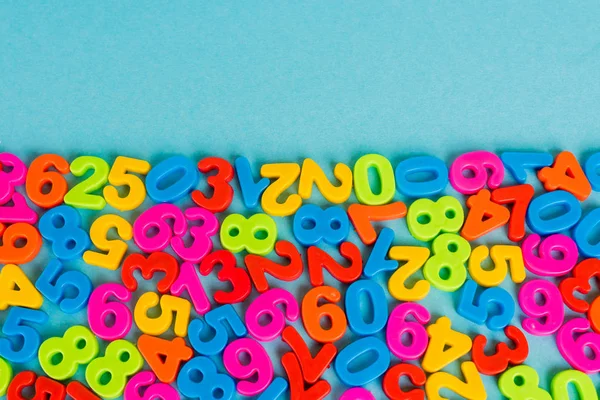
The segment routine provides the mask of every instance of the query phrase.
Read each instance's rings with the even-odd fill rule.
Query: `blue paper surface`
[[[600,3],[592,1],[541,2],[403,2],[386,0],[377,2],[158,2],[28,2],[6,1],[0,4],[0,149],[17,154],[29,163],[39,153],[56,152],[71,160],[79,154],[99,155],[111,163],[117,155],[145,158],[153,164],[178,152],[197,160],[212,154],[232,159],[239,154],[249,158],[256,170],[262,162],[299,162],[310,156],[327,169],[340,161],[352,166],[360,155],[373,151],[387,156],[394,165],[411,155],[432,154],[449,163],[459,154],[472,150],[572,151],[582,160],[598,149],[600,86]],[[547,389],[553,374],[569,367],[556,350],[554,338],[529,337],[531,352],[527,363],[539,370],[542,387]],[[429,307],[434,317],[451,315],[457,329],[473,335],[480,328],[455,314],[456,296],[433,290],[423,303]],[[85,322],[85,312],[72,316],[57,315],[58,307],[43,305],[55,322],[45,336],[60,335],[69,324]],[[98,270],[80,263],[69,264],[91,275],[95,283],[118,279],[118,273]],[[415,244],[403,221],[387,224],[397,231],[396,243]],[[25,268],[28,275],[36,278],[48,259],[48,246],[44,246],[43,255]],[[338,398],[344,389],[331,369],[323,376],[333,382],[332,398]],[[494,378],[484,377],[489,399],[501,398]],[[505,232],[498,232],[477,242],[489,244],[507,243]],[[277,221],[282,237],[291,238],[291,219]],[[280,285],[298,294],[307,289],[307,277],[294,285]],[[584,201],[584,213],[600,205],[597,194]],[[277,340],[268,348],[277,359],[286,347]],[[380,380],[367,385],[381,399]],[[98,214],[84,211],[84,223],[89,225]],[[239,194],[231,211],[244,211]],[[506,282],[504,286],[516,296],[515,286]],[[341,341],[339,348],[353,340],[350,336]],[[446,370],[457,373],[458,362]],[[520,326],[520,314],[512,322]]]

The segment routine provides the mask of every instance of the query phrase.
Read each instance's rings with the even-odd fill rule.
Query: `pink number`
[[[401,359],[406,360],[412,360],[417,359],[423,355],[428,345],[429,338],[426,330],[423,325],[428,323],[430,319],[430,312],[423,306],[416,303],[402,303],[395,307],[389,318],[386,333],[386,338],[389,349],[395,355]],[[402,343],[402,336],[407,332],[411,337],[411,345],[406,345]],[[405,319],[412,314],[417,322],[409,322]]]
[[[187,290],[194,307],[198,314],[203,315],[210,310],[211,307],[209,299],[204,289],[192,263],[188,262],[184,262],[181,266],[179,274],[177,278],[171,286],[170,290],[170,294],[180,297],[184,290]]]
[[[142,371],[131,378],[125,387],[124,396],[124,400],[179,400],[180,397],[176,389],[165,383],[153,383],[156,381],[156,377],[154,373],[149,371]],[[139,395],[142,388],[145,388],[143,395]]]
[[[164,250],[169,244],[173,235],[181,236],[185,234],[187,226],[184,214],[178,207],[172,204],[160,204],[152,207],[141,214],[135,221],[133,226],[134,240],[140,249],[148,253]],[[151,238],[149,235],[149,231],[153,228],[159,230]],[[166,220],[173,219],[173,230]]]
[[[519,304],[524,313],[533,318],[525,318],[522,323],[523,329],[527,332],[534,335],[541,336],[549,335],[554,333],[560,328],[563,323],[564,317],[564,306],[561,294],[558,288],[552,283],[548,281],[540,279],[535,279],[524,284],[521,288],[518,296]],[[543,298],[543,303],[539,305],[536,301],[536,295],[540,294]],[[542,320],[538,320],[534,318],[542,318]]]
[[[249,333],[258,340],[265,341],[270,341],[279,336],[285,327],[286,320],[295,321],[299,318],[299,306],[294,296],[284,289],[276,288],[268,291],[257,297],[249,306],[245,316],[245,320]],[[265,325],[261,325],[259,322],[260,317],[267,314],[271,317],[271,321]],[[279,309],[276,305],[285,304],[285,312]]]
[[[547,237],[540,243],[541,237],[536,234],[531,234],[522,242],[522,252],[525,265],[528,270],[540,276],[560,276],[566,274],[572,270],[577,263],[578,255],[578,249],[576,243],[570,238],[561,234],[555,234]],[[562,256],[560,259],[552,258],[552,252],[560,252]],[[534,255],[534,249],[539,245],[538,249],[539,257]]]
[[[339,400],[375,400],[375,397],[371,393],[371,392],[366,389],[357,387],[346,390],[342,395]]]
[[[449,173],[449,179],[454,189],[463,194],[475,194],[487,184],[489,188],[494,189],[500,186],[504,177],[504,167],[500,158],[496,155],[490,152],[484,151],[476,151],[474,152],[466,153],[458,157],[452,164]],[[473,173],[473,177],[467,177],[463,175],[465,169]],[[491,176],[488,177],[488,168],[491,172]]]
[[[14,187],[22,185],[25,183],[27,172],[27,168],[23,162],[19,158],[12,154],[8,153],[0,153],[0,204],[4,204],[10,200],[14,192]],[[12,167],[11,172],[6,172],[1,169],[6,166]]]
[[[244,396],[254,396],[265,390],[272,381],[274,372],[271,360],[265,349],[257,342],[250,338],[242,338],[234,341],[225,348],[223,355],[223,362],[226,369],[232,376],[240,380],[237,385],[237,391]],[[245,353],[250,358],[250,362],[239,358]],[[241,380],[253,377],[253,380]]]
[[[199,207],[193,207],[185,210],[185,216],[188,221],[194,221],[201,220],[202,226],[194,226],[189,229],[189,233],[194,239],[193,244],[189,247],[185,247],[183,239],[183,235],[178,235],[171,240],[171,245],[176,254],[180,256],[184,260],[196,263],[202,260],[213,248],[211,237],[217,233],[218,229],[218,220],[211,212]]]
[[[88,321],[92,332],[102,339],[107,340],[113,340],[120,339],[126,336],[132,327],[132,317],[131,312],[125,304],[114,302],[107,302],[112,295],[119,300],[125,302],[129,301],[132,295],[124,286],[114,283],[107,283],[99,286],[93,291],[90,297],[88,305]],[[115,322],[109,327],[106,323],[106,318],[111,315]]]
[[[10,206],[3,205],[0,209],[0,222],[12,223],[23,222],[31,224],[35,224],[38,218],[37,214],[27,205],[25,198],[22,194],[16,192],[12,194],[11,200],[13,201],[14,205]]]
[[[568,321],[564,326],[559,329],[556,340],[558,349],[565,360],[573,367],[588,374],[600,372],[600,334],[593,332],[582,333],[575,341],[572,334],[577,333],[584,332],[590,329],[590,324],[588,320],[583,318],[578,318]],[[592,351],[593,355],[590,356],[586,355],[586,347]]]

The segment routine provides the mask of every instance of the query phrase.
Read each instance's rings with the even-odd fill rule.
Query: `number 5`
[[[115,160],[108,176],[108,181],[112,186],[106,186],[103,191],[104,197],[109,205],[121,211],[128,211],[136,208],[143,203],[146,197],[146,192],[144,183],[139,177],[132,174],[135,173],[146,175],[150,170],[151,166],[147,161],[123,156],[119,156]],[[129,192],[125,197],[121,197],[114,186],[129,186]]]

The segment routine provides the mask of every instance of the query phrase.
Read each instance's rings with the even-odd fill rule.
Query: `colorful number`
[[[236,260],[234,255],[230,252],[226,250],[218,250],[205,257],[200,265],[200,273],[204,276],[209,275],[217,265],[222,265],[221,269],[217,274],[217,278],[222,282],[230,282],[232,290],[228,292],[221,290],[216,291],[213,296],[216,302],[222,304],[230,304],[244,301],[251,293],[251,286],[250,279],[247,272],[242,268],[236,266]]]
[[[231,400],[236,388],[233,380],[229,375],[218,373],[215,365],[211,359],[203,356],[199,356],[192,359],[185,364],[181,370],[177,378],[177,385],[181,393],[185,396],[193,398],[200,398],[203,400]],[[199,375],[201,378],[191,378]]]
[[[476,298],[477,290],[479,287],[473,280],[467,280],[463,286],[457,308],[458,314],[475,323],[481,325],[485,324],[491,330],[500,330],[506,327],[512,319],[515,313],[515,303],[510,294],[504,289],[500,287],[493,287],[485,289],[481,292],[478,298]],[[495,304],[499,310],[497,314],[490,316],[488,309],[490,304]]]
[[[279,336],[285,327],[286,319],[293,322],[298,319],[300,312],[298,304],[294,296],[283,289],[274,288],[260,295],[249,305],[245,316],[245,320],[248,331],[252,336],[261,341],[269,341],[273,340]],[[267,325],[259,323],[259,319],[265,315],[269,315],[270,321]],[[285,311],[280,310],[277,306],[281,304],[285,305]]]
[[[448,169],[443,161],[436,157],[430,156],[417,156],[401,161],[397,166],[395,170],[395,175],[396,185],[399,191],[405,195],[413,198],[428,197],[432,197],[443,192],[448,183]],[[427,174],[432,177],[427,180],[418,180],[413,177],[419,174]],[[412,175],[413,179],[409,179]]]
[[[400,385],[400,378],[406,376],[414,386],[424,386],[426,382],[426,376],[423,370],[416,365],[408,364],[397,364],[388,370],[385,375],[383,381],[383,389],[385,394],[392,400],[425,400],[425,390],[416,388],[408,391],[403,391]]]
[[[183,156],[174,156],[162,161],[151,169],[147,174],[146,179],[146,190],[151,199],[158,203],[172,203],[182,198],[192,191],[197,185],[199,180],[199,173],[196,167],[191,160]]]
[[[185,299],[169,295],[162,295],[160,298],[158,294],[152,292],[145,292],[138,300],[134,309],[134,320],[139,329],[144,333],[158,336],[166,332],[173,323],[173,332],[178,336],[183,337],[187,336],[187,331],[191,309],[191,305],[189,301]],[[154,317],[148,316],[148,310],[160,304],[161,315]],[[175,313],[175,318],[172,317]]]
[[[35,309],[39,309],[43,303],[43,297],[36,289],[29,279],[17,265],[9,264],[4,266],[0,272],[0,310],[4,310],[10,306],[20,306]]]
[[[220,240],[223,247],[231,252],[236,253],[245,250],[250,253],[265,255],[269,253],[273,250],[277,236],[277,227],[274,220],[269,216],[265,214],[255,214],[247,219],[240,214],[231,214],[226,217],[221,226],[220,235]]]
[[[43,325],[48,321],[48,315],[43,311],[17,307],[12,307],[9,311],[5,320],[2,326],[2,333],[9,337],[20,338],[14,342],[20,343],[20,348],[16,351],[12,341],[6,338],[0,338],[0,356],[12,363],[24,363],[34,359],[40,346],[41,338],[37,330],[23,323]]]
[[[349,326],[357,334],[362,336],[373,335],[382,330],[386,325],[388,318],[387,308],[381,306],[387,303],[384,289],[378,284],[371,280],[358,280],[350,285],[347,290],[345,296],[345,308]],[[364,319],[362,307],[366,307],[365,303],[361,298],[361,294],[365,294],[368,299],[368,310],[373,312],[367,314],[368,318]]]
[[[390,295],[396,299],[402,301],[416,301],[421,300],[426,297],[430,289],[430,283],[426,280],[422,279],[415,282],[411,288],[407,287],[407,280],[424,266],[430,255],[430,251],[427,247],[411,246],[393,246],[389,251],[390,258],[397,261],[406,261],[403,265],[399,266],[391,276],[388,281],[388,288]]]
[[[582,215],[582,210],[580,202],[571,194],[567,192],[558,190],[558,191],[545,193],[531,200],[527,212],[527,223],[533,232],[542,235],[546,235],[563,232],[576,225]],[[550,213],[553,210],[560,210],[562,214]]]
[[[252,339],[248,338],[242,338],[234,341],[225,348],[223,355],[223,364],[230,375],[239,380],[236,387],[238,393],[244,396],[254,396],[264,391],[269,385],[273,379],[273,367],[272,362],[267,352],[259,343]],[[244,362],[239,358],[244,354],[250,359]],[[251,377],[252,380],[246,379]]]
[[[562,326],[565,314],[561,294],[554,283],[540,279],[535,279],[524,284],[519,291],[518,300],[522,311],[531,318],[525,318],[522,322],[522,326],[524,330],[531,334],[541,336],[550,335],[556,332]],[[536,296],[541,296],[543,300],[542,305],[536,301]]]
[[[373,336],[367,336],[354,341],[350,344],[340,351],[334,362],[334,367],[337,374],[341,381],[348,386],[363,386],[383,375],[388,368],[390,363],[390,354],[388,349],[384,342]],[[361,365],[360,368],[351,368],[352,361],[368,353],[373,351],[376,355],[376,358],[372,360],[368,366]]]
[[[46,340],[40,345],[38,356],[40,365],[46,374],[51,377],[58,380],[65,380],[73,377],[76,373],[79,366],[87,364],[97,356],[99,351],[99,344],[94,334],[87,328],[83,326],[73,326],[66,330],[62,337],[54,337]]]
[[[124,400],[180,400],[180,396],[176,389],[169,385],[164,383],[155,383],[156,377],[151,371],[143,371],[138,373],[129,380],[124,390]],[[140,394],[140,390],[145,388],[143,395]]]
[[[508,367],[509,363],[513,365],[522,364],[526,359],[529,353],[529,348],[527,340],[524,334],[516,326],[507,326],[504,331],[505,335],[515,343],[514,349],[509,348],[506,343],[501,342],[496,345],[496,352],[492,355],[486,355],[484,350],[487,343],[487,338],[483,335],[477,335],[473,341],[472,352],[472,359],[480,373],[487,375],[496,375],[505,371]]]
[[[366,154],[359,158],[355,164],[353,172],[354,178],[355,194],[360,203],[370,205],[382,205],[388,203],[392,200],[395,193],[395,180],[394,171],[389,160],[382,155],[374,154]],[[371,186],[369,178],[369,171],[372,167],[377,173],[380,183],[380,187],[377,194]]]
[[[188,336],[191,346],[199,353],[205,355],[214,355],[219,353],[224,349],[228,342],[229,336],[226,324],[228,324],[235,336],[239,338],[246,335],[247,331],[246,327],[235,310],[231,305],[227,304],[214,309],[208,312],[204,317],[204,321],[201,319],[195,319],[190,322],[188,329]],[[206,340],[206,335],[202,332],[206,326],[213,329],[215,335],[210,339]]]
[[[343,310],[335,304],[330,304],[318,305],[320,299],[324,299],[330,302],[336,303],[340,301],[341,295],[337,289],[327,286],[320,286],[314,288],[307,292],[302,301],[302,320],[306,331],[309,336],[316,341],[322,343],[333,342],[341,338],[345,333],[347,326],[346,316]],[[321,319],[326,316],[330,321],[330,328],[326,329],[321,326]]]
[[[459,289],[464,283],[467,277],[467,272],[464,263],[469,257],[471,253],[470,243],[459,235],[446,233],[439,236],[433,241],[432,248],[434,255],[428,259],[423,268],[424,277],[435,287],[441,290],[449,292],[453,292]]]
[[[429,400],[441,400],[448,399],[440,395],[440,390],[446,389],[450,390],[467,400],[487,400],[487,394],[482,380],[473,362],[468,361],[461,363],[461,370],[465,378],[464,382],[452,375],[446,372],[437,372],[429,376],[425,385],[425,391]],[[543,400],[539,398],[534,398],[537,400]]]
[[[180,297],[185,289],[186,289],[196,311],[201,315],[203,315],[210,310],[211,306],[209,299],[196,272],[196,268],[192,263],[184,262],[181,267],[179,274],[176,279],[172,284],[170,288],[170,294]]]
[[[351,169],[346,165],[342,163],[337,163],[334,168],[333,174],[340,182],[340,186],[335,186],[330,182],[322,169],[314,160],[308,158],[303,161],[298,188],[298,194],[304,199],[309,199],[312,195],[312,189],[315,184],[323,197],[330,203],[339,204],[344,203],[351,195],[353,182]]]
[[[473,250],[470,256],[468,266],[469,274],[477,284],[486,287],[490,287],[499,286],[504,280],[510,268],[510,275],[514,283],[521,283],[525,280],[526,275],[522,252],[521,248],[517,246],[501,245],[492,246],[490,251],[486,245],[480,245]],[[494,265],[494,269],[483,269],[482,262],[490,255]]]
[[[348,208],[347,212],[356,232],[364,244],[371,245],[377,240],[377,233],[372,225],[372,221],[384,221],[403,218],[407,212],[406,205],[402,202],[395,202],[386,205],[372,206],[360,204],[351,204]]]
[[[449,171],[449,180],[454,189],[463,194],[475,194],[487,184],[490,189],[494,189],[500,186],[504,177],[504,167],[499,157],[491,152],[483,151],[475,151],[469,153],[461,154],[452,164]],[[467,176],[463,173],[467,170],[471,172],[473,176]]]
[[[131,300],[132,294],[123,286],[113,283],[107,283],[99,286],[93,291],[89,299],[88,306],[88,322],[92,332],[102,339],[111,341],[125,337],[130,330],[133,322],[131,312],[125,304],[107,301],[112,297],[116,297],[120,301],[127,302]],[[112,324],[106,324],[109,316],[112,320]]]
[[[80,257],[90,246],[90,239],[86,231],[81,228],[81,216],[78,211],[71,207],[66,205],[62,205],[47,211],[39,220],[39,229],[42,236],[52,243],[52,251],[57,258],[64,260],[72,260]]]
[[[293,224],[293,232],[296,240],[306,247],[319,244],[323,241],[332,245],[337,245],[343,241],[348,237],[350,225],[348,217],[345,211],[340,207],[335,206],[323,209],[313,204],[308,204],[299,208],[294,217]]]
[[[578,259],[578,251],[575,242],[567,236],[559,234],[552,235],[547,237],[542,241],[539,235],[531,234],[522,242],[522,252],[525,265],[528,270],[540,276],[558,276],[565,275],[575,267]],[[538,256],[534,255],[534,251],[538,245],[537,252]],[[561,254],[558,258],[553,255],[557,252]]]
[[[193,355],[193,351],[190,347],[186,346],[184,339],[179,337],[169,340],[144,334],[139,337],[137,344],[138,349],[145,360],[160,381],[167,383],[174,382],[179,371],[180,364],[191,359]]]
[[[234,163],[235,171],[240,188],[243,203],[247,209],[253,209],[257,207],[259,203],[260,197],[265,190],[269,185],[270,182],[268,178],[264,177],[256,182],[254,180],[250,164],[247,158],[243,157],[237,157]]]
[[[143,359],[136,347],[132,344],[124,340],[116,340],[107,346],[104,356],[94,359],[87,367],[85,373],[85,377],[88,384],[93,391],[104,398],[113,399],[122,395],[129,376],[131,376],[140,371],[143,365]]]
[[[302,198],[297,194],[290,194],[283,203],[278,203],[278,198],[296,181],[300,174],[301,170],[300,166],[295,163],[275,163],[273,164],[265,164],[261,166],[260,173],[263,178],[276,178],[276,180],[268,185],[263,192],[261,200],[261,206],[266,213],[272,216],[288,216],[294,214],[302,204]]]
[[[84,273],[74,270],[63,272],[63,267],[61,262],[57,260],[51,260],[41,273],[35,284],[36,288],[48,299],[59,306],[62,311],[68,314],[72,314],[77,312],[87,306],[88,300],[93,290],[93,286],[89,278]],[[72,288],[78,293],[73,297],[67,297],[67,293],[71,293]]]
[[[132,292],[136,291],[138,287],[138,283],[134,275],[135,270],[141,271],[141,276],[146,280],[152,279],[155,273],[160,272],[164,273],[164,277],[157,283],[157,290],[161,293],[166,293],[174,285],[179,274],[179,267],[176,259],[171,254],[160,252],[150,254],[146,259],[142,254],[137,253],[129,255],[125,260],[121,269],[121,279],[125,287]]]
[[[26,190],[28,198],[39,207],[47,209],[57,206],[63,203],[64,197],[68,190],[68,186],[64,175],[70,171],[69,164],[63,157],[55,154],[45,154],[37,157],[31,164],[27,173],[26,184]],[[49,171],[50,168],[55,168],[57,171]],[[51,186],[47,191],[43,189],[48,186]]]
[[[535,369],[525,365],[520,365],[511,368],[502,374],[498,382],[500,392],[510,400],[524,400],[528,399],[543,400],[553,400],[549,393],[539,387],[539,377]]]
[[[294,281],[300,277],[303,271],[303,263],[300,253],[292,243],[287,241],[278,241],[275,245],[275,253],[280,257],[288,258],[290,262],[286,265],[282,265],[262,256],[251,254],[246,255],[244,260],[251,279],[258,292],[262,293],[269,290],[269,284],[265,275],[268,274],[278,279],[288,282]]]
[[[425,352],[428,346],[429,338],[424,325],[430,321],[430,312],[423,306],[416,303],[404,303],[396,306],[390,315],[388,322],[386,333],[386,338],[389,349],[394,355],[403,360],[414,360],[420,358]],[[411,340],[409,345],[404,344],[402,337],[409,334]],[[413,316],[416,322],[407,321],[408,316]]]
[[[126,241],[131,240],[133,234],[131,224],[121,216],[111,214],[107,214],[101,216],[94,221],[90,228],[90,237],[93,244],[99,249],[108,253],[105,254],[89,250],[83,254],[83,260],[88,264],[105,268],[111,270],[115,270],[119,267],[124,256],[128,248]],[[122,240],[116,239],[108,240],[109,231],[113,228],[115,228],[119,236]]]
[[[111,186],[104,187],[103,194],[106,201],[109,205],[120,211],[128,211],[133,210],[140,206],[144,201],[146,197],[146,189],[144,183],[139,177],[133,174],[147,175],[150,170],[151,166],[147,161],[123,156],[118,156],[115,160],[108,175],[107,179]],[[118,189],[113,186],[125,186],[129,189],[127,195],[123,197],[120,196]]]
[[[440,234],[441,232],[452,233],[458,232],[463,224],[464,220],[464,212],[462,206],[456,198],[449,196],[443,196],[435,202],[426,198],[416,200],[409,206],[406,218],[408,228],[412,236],[421,241],[430,241]]]
[[[70,170],[73,175],[77,177],[83,177],[90,170],[94,171],[89,177],[72,188],[64,195],[64,203],[70,206],[78,208],[97,210],[105,208],[106,202],[102,195],[92,194],[92,192],[99,190],[108,182],[109,166],[107,162],[99,157],[87,156],[80,156],[73,160],[70,165]]]
[[[590,322],[584,318],[575,318],[564,324],[558,331],[556,339],[558,350],[566,361],[573,367],[588,374],[596,373],[600,371],[600,334],[593,332],[586,332],[590,327]],[[581,334],[574,340],[574,333]],[[588,348],[592,355],[589,355]]]
[[[438,371],[469,352],[472,346],[471,338],[465,334],[451,329],[451,322],[449,318],[444,316],[439,318],[435,323],[428,326],[427,331],[430,338],[424,357],[422,361],[422,366],[425,371],[430,373]]]
[[[308,250],[308,268],[310,281],[313,286],[319,286],[324,284],[323,269],[326,269],[333,277],[341,282],[348,283],[355,281],[360,277],[363,269],[361,252],[357,246],[350,242],[343,242],[339,248],[340,254],[350,261],[349,267],[344,267],[333,258],[330,254],[315,246],[311,246]]]

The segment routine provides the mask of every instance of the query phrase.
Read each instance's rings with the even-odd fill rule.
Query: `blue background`
[[[365,152],[385,154],[394,164],[412,154],[434,154],[449,162],[460,153],[471,150],[571,150],[581,157],[596,149],[600,98],[600,3],[593,1],[563,2],[460,2],[316,2],[147,2],[142,6],[113,1],[72,3],[4,1],[0,6],[0,148],[18,154],[28,161],[41,152],[57,152],[71,159],[80,154],[100,155],[111,162],[119,154],[148,159],[153,165],[170,154],[181,153],[197,159],[211,154],[231,158],[244,154],[257,166],[263,162],[298,161],[310,156],[328,168],[341,161],[351,165]],[[530,338],[531,352],[528,363],[539,370],[545,389],[554,373],[568,367],[555,349],[554,338]],[[457,328],[473,334],[477,327],[454,314],[453,296],[433,290],[424,304],[431,306],[434,317],[444,314],[452,315]],[[80,264],[96,283],[118,277]],[[395,225],[398,243],[412,244],[403,221]],[[34,278],[40,271],[47,253],[47,248],[26,272]],[[60,334],[72,320],[57,316],[51,334]],[[499,398],[494,379],[484,377],[490,399]],[[344,390],[330,370],[324,375],[334,383],[333,399]],[[290,222],[277,220],[282,237],[290,237]],[[490,243],[507,242],[503,232],[481,242]],[[286,347],[279,343],[269,347],[278,357]],[[583,206],[587,209],[595,207],[599,200],[593,196]],[[87,224],[97,216],[92,213],[83,213]],[[231,209],[242,211],[238,198]],[[85,315],[76,315],[72,321],[81,321]],[[367,387],[377,391],[378,381]],[[48,313],[57,310],[45,303]]]

